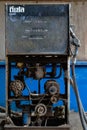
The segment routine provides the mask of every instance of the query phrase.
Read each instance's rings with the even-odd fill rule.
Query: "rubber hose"
[[[75,73],[75,65],[76,64],[72,63],[72,72],[73,84],[74,88],[73,86],[74,90],[76,96],[78,107],[80,118],[82,125],[83,129],[86,130],[87,130],[87,125],[84,117],[85,117],[83,112],[83,108],[82,107],[80,98],[77,86],[76,80],[75,76],[76,78]]]
[[[87,124],[87,118],[85,114],[85,112],[83,106],[81,102],[80,96],[78,94],[79,97],[80,105],[82,109],[84,119],[86,122]],[[71,78],[70,77],[70,82],[74,90],[74,86],[75,87]]]

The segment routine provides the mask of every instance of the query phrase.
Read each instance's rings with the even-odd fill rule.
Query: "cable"
[[[76,78],[75,73],[75,65],[73,61],[72,66],[72,74],[73,82],[73,86],[75,94],[77,101],[79,112],[80,118],[82,125],[83,129],[86,130],[87,130],[87,124],[86,123],[87,121],[84,111],[80,98],[79,93],[77,86],[76,80],[75,76]]]
[[[50,77],[46,76],[43,78],[49,78],[47,79],[52,78],[53,78],[57,79],[61,77],[62,73],[62,66],[60,64],[60,71],[58,75],[56,76],[50,76],[52,77],[48,76]],[[49,73],[49,72],[48,71],[48,73]]]

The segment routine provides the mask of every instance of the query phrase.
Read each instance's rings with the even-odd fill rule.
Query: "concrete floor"
[[[75,112],[70,112],[70,120],[71,130],[83,130],[82,126],[81,125],[79,114]]]
[[[71,130],[83,130],[83,128],[82,128],[80,120],[79,115],[78,113],[72,111],[71,113],[70,111],[70,120]],[[0,118],[0,123],[2,119],[3,118]],[[1,114],[0,113],[0,115],[1,115]],[[2,116],[3,116],[3,115],[2,114]],[[1,129],[0,128],[0,130],[1,130]]]

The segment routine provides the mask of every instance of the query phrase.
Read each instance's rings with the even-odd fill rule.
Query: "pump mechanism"
[[[5,130],[14,129],[28,130],[29,129],[41,129],[39,130],[45,129],[49,130],[49,126],[53,130],[66,130],[70,130],[69,119],[69,99],[70,77],[70,58],[72,55],[72,59],[75,59],[80,43],[78,39],[75,35],[71,28],[69,28],[69,5],[67,4],[22,4],[18,5],[12,4],[7,4],[6,7],[6,77],[6,117],[6,121],[10,122],[8,123],[5,122]],[[12,109],[13,110],[20,114],[16,116],[12,113]],[[11,70],[13,65],[15,69],[15,73]],[[75,87],[75,80],[73,75],[72,79]],[[83,109],[81,111],[83,114]]]

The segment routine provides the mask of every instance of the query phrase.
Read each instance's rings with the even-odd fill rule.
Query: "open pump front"
[[[6,111],[7,123],[5,126],[5,130],[12,129],[26,129],[24,130],[33,129],[62,129],[66,130],[70,129],[69,124],[69,86],[70,88],[69,79],[70,63],[69,54],[69,5],[65,4],[59,4],[55,5],[47,4],[39,5],[41,4],[27,5],[12,5],[8,4],[10,5],[6,5],[6,74],[7,78],[6,85],[7,83],[6,90],[7,95],[6,98]],[[61,77],[63,84],[58,83]],[[12,72],[12,67],[16,68],[15,69],[15,73]],[[64,91],[61,91],[61,87],[62,89]],[[14,113],[11,111],[15,111]]]

